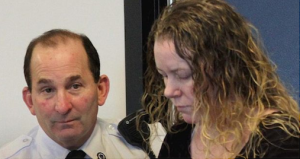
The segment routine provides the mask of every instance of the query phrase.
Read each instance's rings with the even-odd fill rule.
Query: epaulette
[[[117,124],[113,123],[108,123],[107,127],[106,125],[106,130],[110,136],[111,135],[118,137],[121,137],[121,135],[118,131],[117,128]]]
[[[22,135],[20,136],[14,140],[8,143],[2,147],[1,146],[0,153],[0,158],[9,158],[11,157],[24,148],[30,145],[32,141],[32,138],[30,136]]]

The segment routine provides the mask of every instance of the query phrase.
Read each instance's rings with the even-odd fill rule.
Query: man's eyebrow
[[[77,80],[82,78],[81,77],[80,75],[73,75],[75,76],[71,76],[67,78],[67,82],[68,81],[72,82]]]
[[[53,83],[53,81],[49,79],[41,78],[37,83],[38,85],[42,84],[46,84]]]
[[[53,83],[53,80],[48,79],[44,78],[41,78],[37,83],[38,85],[43,84],[49,84]],[[72,82],[77,80],[82,78],[81,77],[80,75],[76,75],[68,77],[66,81]]]

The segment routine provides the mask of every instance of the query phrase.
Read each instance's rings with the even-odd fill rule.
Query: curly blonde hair
[[[280,128],[292,135],[296,136],[295,132],[299,133],[299,108],[297,103],[292,97],[286,89],[276,73],[276,67],[269,59],[263,46],[256,28],[246,20],[231,7],[222,0],[180,0],[166,7],[160,16],[153,25],[148,39],[147,62],[147,69],[145,75],[145,91],[143,95],[142,102],[144,108],[150,115],[150,119],[154,122],[160,121],[171,133],[171,127],[175,124],[183,122],[178,112],[173,110],[171,101],[165,97],[163,93],[165,86],[160,74],[157,72],[155,63],[153,50],[154,44],[157,39],[161,39],[170,40],[174,42],[176,53],[189,64],[193,73],[194,87],[194,116],[200,117],[198,123],[201,127],[201,139],[207,147],[206,152],[210,153],[208,148],[211,143],[218,144],[223,144],[227,142],[226,137],[233,136],[236,141],[228,151],[235,152],[233,156],[239,155],[237,150],[243,139],[243,132],[246,126],[252,133],[249,140],[250,144],[246,149],[246,156],[253,152],[255,157],[261,154],[255,154],[255,149],[259,144],[259,140],[252,141],[253,136],[261,134],[256,125],[263,120],[268,120],[262,116],[267,109],[274,109],[283,113],[273,121],[266,121],[266,123],[275,122],[281,124]],[[208,132],[212,128],[218,131],[219,136],[213,136]],[[293,119],[294,122],[286,122],[283,118]]]

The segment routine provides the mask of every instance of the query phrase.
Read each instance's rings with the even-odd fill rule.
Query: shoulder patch
[[[104,119],[106,120],[98,118],[97,121],[100,127],[100,129],[102,129],[101,131],[105,130],[106,131],[108,135],[110,135],[114,136],[119,137],[121,136],[118,131],[117,128],[118,123],[119,121],[115,119]]]
[[[106,129],[109,135],[112,135],[117,137],[121,137],[121,135],[119,133],[117,129],[117,125],[113,123],[110,123],[110,124],[106,126]]]
[[[32,141],[32,137],[24,135],[22,135],[20,136],[11,142],[8,143],[2,147],[1,146],[0,153],[0,157],[3,158],[8,158],[12,156],[19,151],[24,148],[30,145]]]

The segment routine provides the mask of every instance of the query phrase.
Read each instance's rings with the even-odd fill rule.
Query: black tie
[[[66,157],[66,159],[84,159],[84,158],[86,154],[84,151],[80,150],[73,150],[71,151],[70,151]]]

